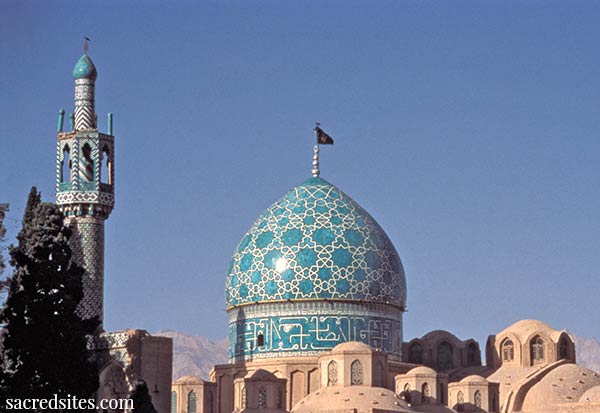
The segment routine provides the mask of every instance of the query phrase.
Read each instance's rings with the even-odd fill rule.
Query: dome
[[[96,80],[97,76],[97,72],[95,67],[90,57],[86,53],[80,57],[80,58],[75,65],[72,74],[74,79],[87,79]]]
[[[424,366],[420,366],[412,369],[407,372],[406,375],[422,375],[433,376],[437,376],[438,374],[434,369]]]
[[[393,245],[383,230],[371,216],[351,198],[336,187],[320,177],[312,177],[290,191],[261,215],[240,242],[233,255],[226,283],[226,303],[228,308],[249,303],[298,300],[332,300],[377,302],[404,307],[406,299],[406,288],[404,271],[399,257]]]
[[[597,386],[600,386],[600,377],[593,371],[578,365],[569,363],[560,365],[552,370],[531,387],[525,396],[522,407],[522,411],[551,411],[553,407],[563,403],[571,403],[576,402],[582,399],[583,395],[590,391],[589,395],[594,394],[590,390]]]
[[[405,401],[401,399],[392,391],[388,389],[378,387],[356,386],[341,387],[337,386],[330,386],[311,393],[297,403],[292,410],[293,413],[308,412],[312,413],[323,412],[331,412],[333,407],[337,408],[341,411],[366,411],[405,412],[415,412]]]
[[[461,384],[474,383],[485,383],[489,382],[483,377],[479,375],[473,374],[466,377],[461,380],[460,381]]]

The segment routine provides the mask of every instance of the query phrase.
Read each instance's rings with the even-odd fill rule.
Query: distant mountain
[[[600,342],[595,338],[585,338],[574,336],[575,339],[577,363],[581,365],[597,372],[600,372]]]
[[[228,341],[226,338],[218,341],[213,341],[201,336],[194,336],[179,332],[170,330],[162,330],[153,334],[159,336],[171,337],[173,340],[173,380],[184,376],[191,375],[198,376],[204,379],[208,379],[210,369],[216,364],[222,364],[227,363]]]
[[[228,342],[227,338],[214,342],[202,336],[192,336],[180,332],[169,330],[156,332],[155,335],[169,337],[173,338],[173,378],[174,380],[183,376],[192,375],[208,379],[208,374],[211,368],[216,364],[222,364],[227,363]],[[574,335],[576,348],[578,364],[600,373],[600,341],[594,338],[582,338]]]

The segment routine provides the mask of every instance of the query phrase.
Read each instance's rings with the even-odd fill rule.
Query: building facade
[[[210,381],[190,376],[173,383],[171,413],[290,412],[316,413],[403,412],[464,412],[517,413],[600,412],[600,376],[576,364],[573,338],[536,320],[523,320],[490,337],[486,345],[486,365],[482,365],[480,345],[473,339],[462,340],[448,331],[438,330],[408,341],[403,341],[402,318],[406,303],[406,281],[401,261],[391,241],[370,214],[341,190],[320,177],[317,167],[312,177],[292,189],[259,216],[234,251],[226,279],[225,292],[230,344],[228,364],[216,365],[210,373]]]

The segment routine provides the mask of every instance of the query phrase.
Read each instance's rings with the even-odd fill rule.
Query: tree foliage
[[[138,413],[157,413],[157,410],[154,408],[147,384],[143,381],[139,381],[132,391],[130,398],[133,402],[133,406],[134,408],[133,412]]]
[[[5,241],[6,229],[4,225],[4,221],[6,213],[9,207],[5,202],[4,204],[0,203],[0,274],[2,274],[5,269],[5,263],[3,251],[4,249],[3,242]]]
[[[41,202],[40,195],[34,186],[30,193],[24,215],[22,228],[17,237],[18,245],[10,247],[10,263],[14,269],[12,276],[7,279],[8,295],[0,314],[0,322],[4,327],[1,337],[0,362],[2,366],[0,373],[0,400],[11,398],[46,398],[56,394],[60,397],[76,396],[83,398],[92,397],[98,386],[98,372],[91,353],[87,348],[87,337],[94,333],[99,324],[98,320],[83,320],[76,314],[76,309],[83,295],[82,278],[85,271],[73,261],[71,250],[68,244],[70,232],[63,224],[63,215],[55,204]]]

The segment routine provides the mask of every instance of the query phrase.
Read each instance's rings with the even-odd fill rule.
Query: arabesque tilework
[[[233,256],[226,285],[226,303],[228,307],[243,304],[275,300],[318,299],[336,299],[370,301],[388,303],[403,307],[406,299],[405,275],[400,259],[393,245],[383,230],[367,212],[343,192],[320,177],[313,177],[293,189],[261,215],[241,241]]]

